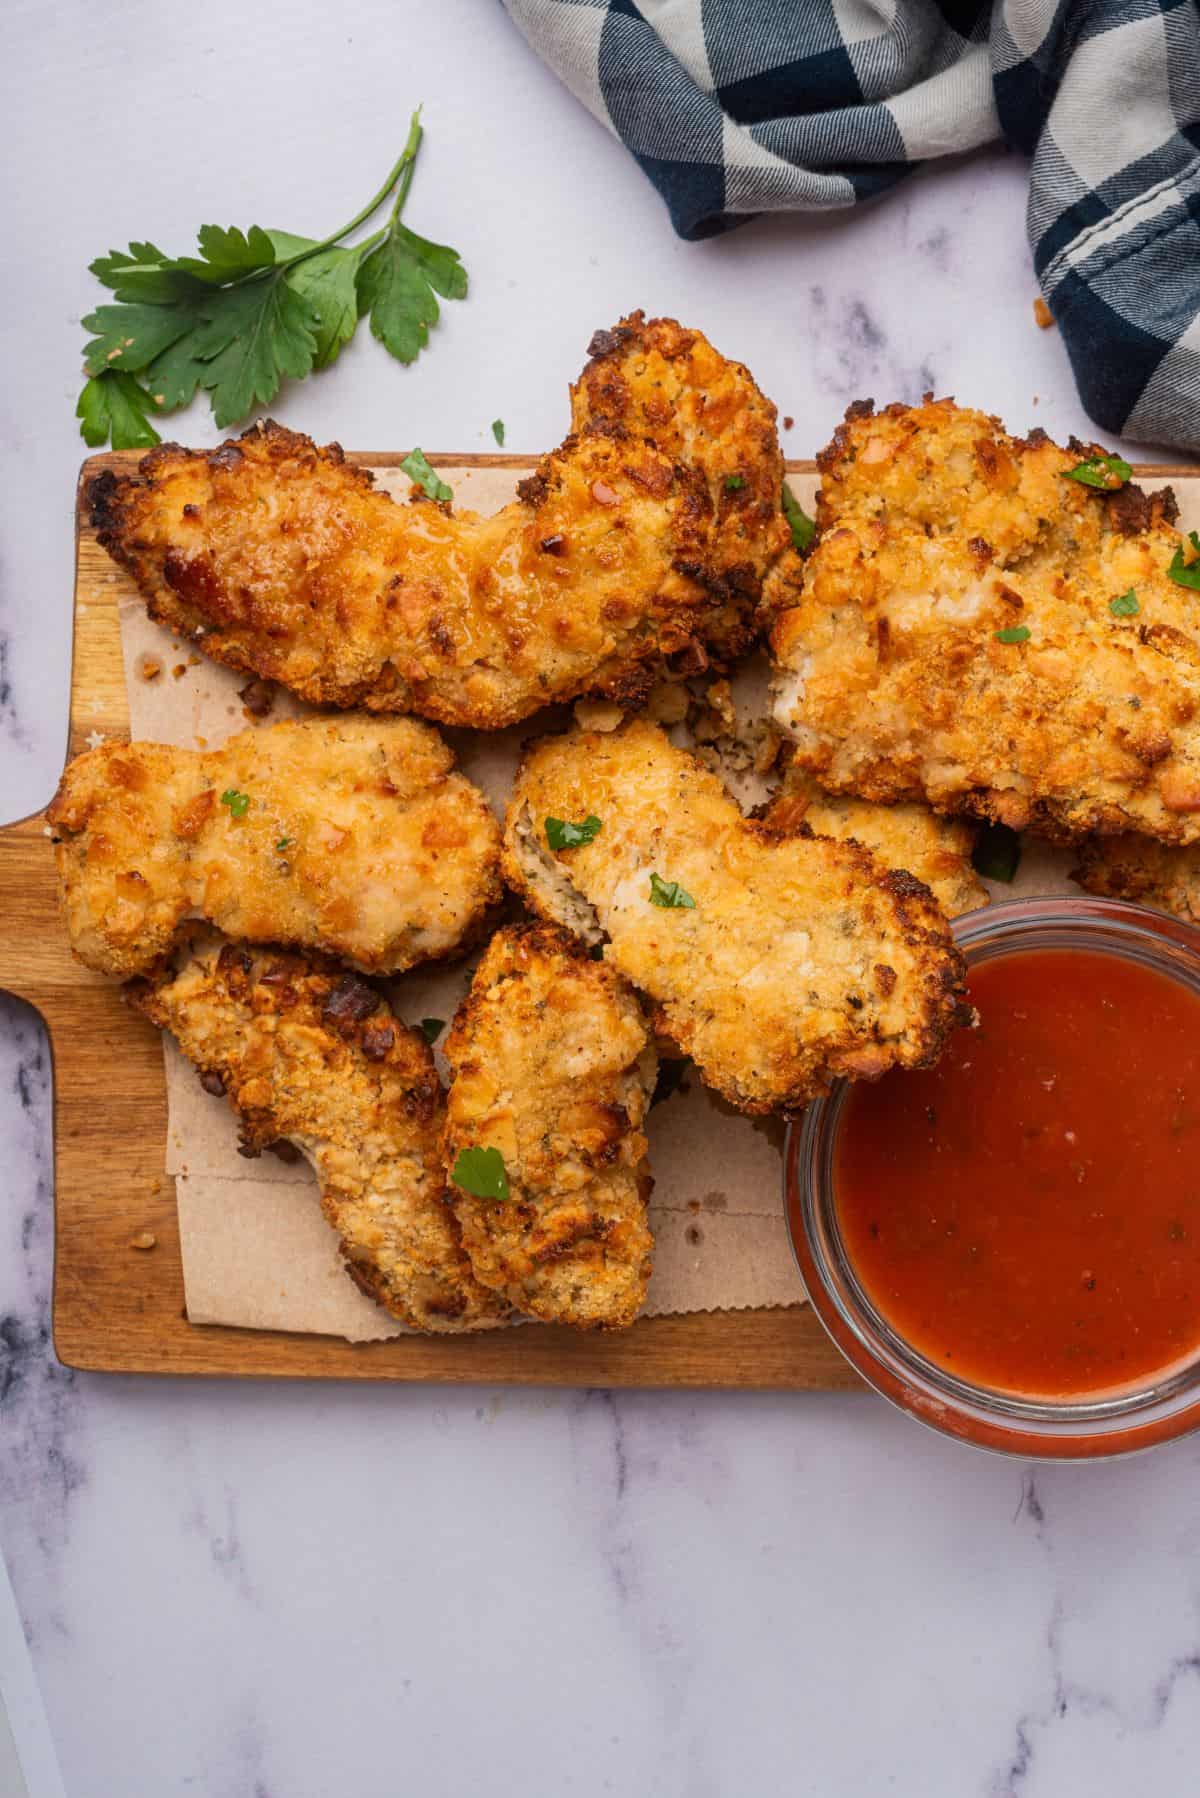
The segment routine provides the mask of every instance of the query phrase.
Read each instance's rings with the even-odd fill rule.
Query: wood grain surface
[[[693,1314],[643,1320],[628,1331],[605,1336],[541,1327],[452,1339],[408,1337],[359,1346],[326,1337],[190,1325],[186,1315],[173,1183],[165,1174],[166,1106],[161,1042],[157,1031],[126,1009],[114,984],[82,968],[71,956],[59,914],[51,845],[41,815],[0,831],[0,987],[28,1001],[45,1019],[53,1054],[55,1201],[54,1344],[68,1366],[98,1371],[550,1385],[647,1387],[850,1388],[859,1384],[808,1309]],[[94,731],[111,740],[129,736],[116,604],[129,583],[99,547],[82,513],[78,518],[69,756],[81,752]],[[430,458],[440,468],[503,467],[527,473],[527,457],[450,455]],[[129,468],[138,456],[119,452],[88,459],[79,486],[102,468]],[[351,459],[382,472],[396,469],[399,455],[359,453]],[[150,1250],[132,1246],[148,1232],[156,1241]]]

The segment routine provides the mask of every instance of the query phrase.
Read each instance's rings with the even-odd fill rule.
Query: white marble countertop
[[[50,1349],[50,1068],[35,1017],[0,999],[0,1533],[71,1798],[388,1798],[409,1787],[430,1798],[477,1792],[713,1798],[783,1789],[824,1798],[1097,1798],[1192,1791],[1200,1739],[1200,1444],[1186,1444],[1128,1464],[1035,1471],[937,1441],[869,1396],[553,1393],[135,1381],[71,1375]],[[518,451],[556,442],[589,333],[636,304],[695,322],[751,367],[794,424],[788,453],[812,454],[853,398],[913,398],[928,386],[1052,432],[1087,431],[1058,337],[1034,329],[1021,159],[998,152],[918,178],[861,217],[765,221],[707,245],[680,244],[638,169],[536,62],[497,7],[458,1],[145,8],[131,0],[11,0],[0,96],[10,147],[0,500],[4,610],[0,646],[0,816],[19,816],[49,798],[65,746],[79,318],[98,298],[85,263],[132,234],[169,244],[206,218],[311,231],[350,213],[395,156],[412,104],[424,100],[429,134],[408,220],[460,248],[472,276],[470,302],[447,307],[433,352],[403,372],[363,332],[335,370],[292,391],[274,409],[287,422],[360,448],[486,449],[497,415]],[[199,408],[173,427],[197,444],[216,438]]]

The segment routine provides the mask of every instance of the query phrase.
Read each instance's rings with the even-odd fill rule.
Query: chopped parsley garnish
[[[278,840],[275,846],[277,852],[281,852],[285,850],[295,842],[294,837],[286,836]]]
[[[989,823],[982,827],[972,855],[972,863],[976,871],[984,878],[1011,883],[1019,866],[1021,858],[1021,843],[1018,833],[1004,824]]]
[[[492,422],[491,429],[495,442],[499,447],[503,447],[505,442],[505,425],[503,419],[497,419]]]
[[[727,494],[738,491],[746,486],[746,478],[739,474],[731,474],[726,476],[724,484]]]
[[[657,873],[651,872],[650,877],[650,902],[659,908],[695,909],[696,901],[675,881],[664,881]]]
[[[250,806],[250,799],[249,795],[234,788],[229,788],[220,796],[220,803],[228,808],[232,818],[243,818]]]
[[[1131,588],[1125,593],[1112,599],[1109,603],[1109,610],[1115,617],[1131,617],[1137,615],[1140,609],[1135,589]]]
[[[995,640],[1003,644],[1019,644],[1028,640],[1031,635],[1030,629],[1023,625],[1008,627],[998,630],[994,633]]]
[[[456,251],[417,236],[401,223],[422,137],[419,115],[413,115],[406,145],[383,185],[346,226],[319,240],[273,230],[203,225],[198,234],[199,255],[172,257],[145,240],[94,260],[89,270],[112,294],[112,302],[99,306],[82,321],[91,338],[84,347],[85,384],[77,405],[81,434],[91,447],[143,448],[160,441],[151,419],[186,406],[201,389],[209,395],[216,423],[223,429],[274,398],[285,378],[299,379],[332,363],[368,313],[372,333],[400,362],[411,363],[425,346],[439,315],[438,298],[465,298],[468,278]],[[380,229],[357,243],[344,242],[389,200],[391,213]]]
[[[457,1186],[476,1197],[503,1200],[509,1198],[509,1185],[504,1162],[499,1150],[489,1148],[466,1148],[460,1151],[454,1164],[451,1177]]]
[[[578,824],[548,816],[545,820],[545,831],[549,847],[555,851],[587,844],[594,840],[603,825],[601,819],[590,814]]]
[[[1188,534],[1187,541],[1193,553],[1187,558],[1182,547],[1177,549],[1167,571],[1170,578],[1177,584],[1193,590],[1200,590],[1200,535],[1195,530]]]
[[[815,521],[807,515],[785,481],[782,488],[782,506],[790,528],[794,548],[802,554],[809,548],[816,534]]]
[[[432,1046],[445,1028],[445,1020],[437,1017],[426,1017],[420,1020],[420,1028],[428,1044]]]
[[[417,446],[401,461],[401,467],[414,483],[421,487],[429,498],[439,502],[449,502],[453,497],[453,489],[440,479],[429,463],[423,451]]]
[[[1128,482],[1133,472],[1130,464],[1122,458],[1114,454],[1101,454],[1085,459],[1069,470],[1062,471],[1064,478],[1069,478],[1089,487],[1112,491],[1120,488]]]

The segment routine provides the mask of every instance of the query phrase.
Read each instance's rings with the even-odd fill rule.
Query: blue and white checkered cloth
[[[1028,225],[1038,277],[1068,350],[1084,407],[1105,432],[1200,450],[1200,8],[1191,0],[776,0],[503,0],[518,27],[577,97],[626,144],[663,196],[677,233],[692,240],[728,230],[765,211],[836,209],[878,195],[919,163],[1003,137],[1033,157]]]

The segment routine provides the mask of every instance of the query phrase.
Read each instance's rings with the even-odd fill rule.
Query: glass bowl
[[[814,1310],[837,1347],[865,1381],[902,1410],[935,1430],[985,1449],[1049,1461],[1110,1458],[1172,1440],[1200,1428],[1200,1350],[1144,1383],[1115,1393],[1050,1401],[1016,1396],[952,1376],[905,1341],[869,1300],[845,1251],[834,1203],[834,1150],[849,1083],[841,1081],[789,1128],[784,1155],[784,1196],[789,1233],[799,1269]],[[990,959],[1037,949],[1075,949],[1108,954],[1141,963],[1200,994],[1200,930],[1165,915],[1119,901],[1066,897],[1009,901],[977,910],[954,921],[952,929],[970,968]]]

